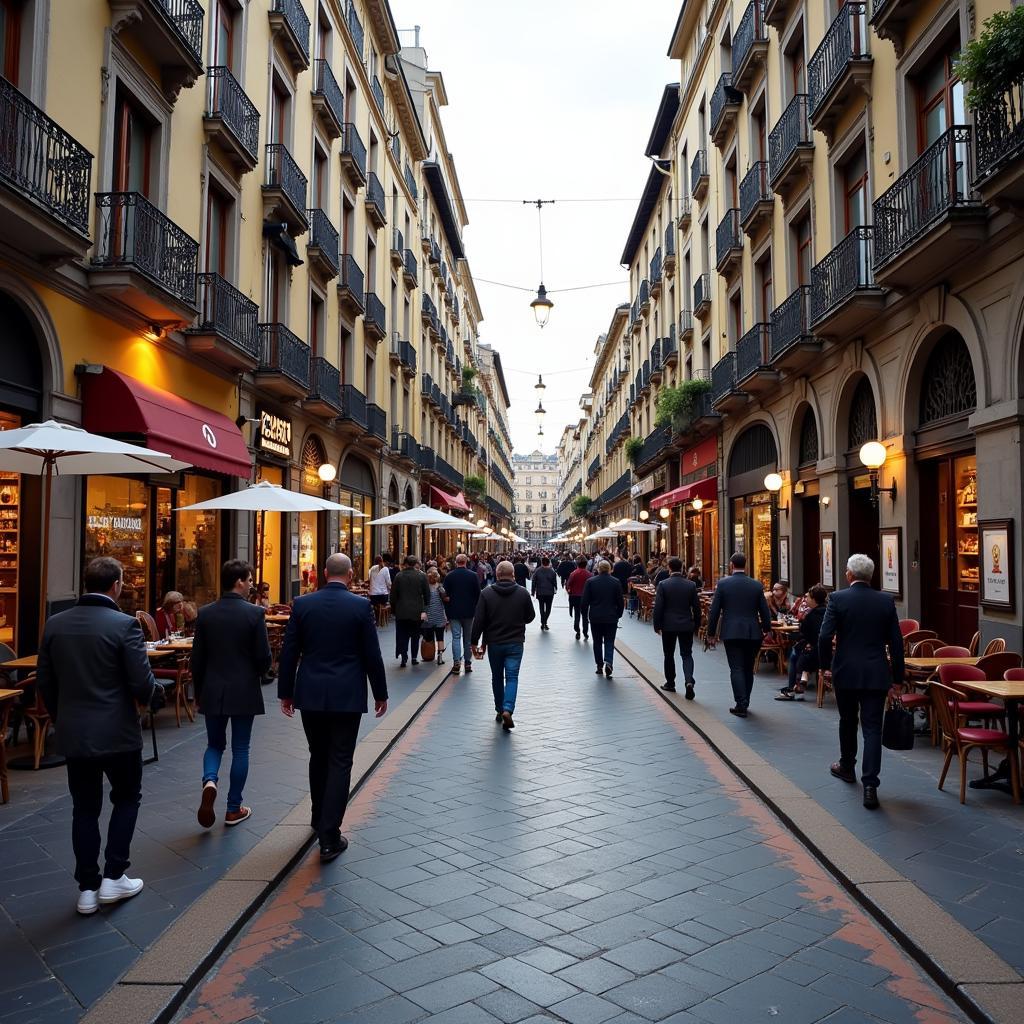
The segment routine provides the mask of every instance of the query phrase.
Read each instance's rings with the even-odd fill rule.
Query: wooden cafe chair
[[[970,657],[972,656],[968,648],[957,645],[946,645],[935,650],[933,654],[937,657]]]
[[[981,636],[980,631],[976,631],[973,635],[969,645],[970,656],[977,657],[979,653],[980,641]]]
[[[135,613],[136,619],[140,622],[146,641],[153,643],[160,641],[161,639],[155,620],[148,612],[140,610]]]
[[[905,619],[900,619],[899,624],[901,635],[905,637],[910,633],[920,630],[920,624],[918,620],[907,618]]]
[[[943,665],[938,669],[938,678],[945,686],[955,688],[964,694],[964,699],[960,701],[958,707],[963,719],[957,723],[965,726],[971,721],[981,721],[986,728],[998,727],[1005,730],[1006,724],[1006,715],[1004,705],[994,702],[984,694],[974,691],[970,687],[971,681],[984,681],[988,678],[982,669],[971,666]]]
[[[933,639],[938,636],[934,631],[926,630],[917,630],[903,635],[904,649],[905,655],[911,655],[914,646],[918,643],[928,639]]]
[[[981,656],[986,656],[994,654],[1000,654],[1006,652],[1006,643],[1005,639],[999,638],[993,638],[986,646]]]
[[[1021,667],[1022,662],[1021,655],[1011,652],[1003,652],[984,655],[978,659],[977,667],[985,673],[984,678],[988,680],[1003,680],[1007,670]]]

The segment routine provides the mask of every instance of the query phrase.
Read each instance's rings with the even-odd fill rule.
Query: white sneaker
[[[102,904],[112,904],[137,895],[143,888],[143,879],[133,879],[123,875],[118,880],[104,878],[98,891],[98,901]]]
[[[98,909],[99,904],[98,897],[98,890],[86,890],[81,891],[77,902],[77,912],[82,915],[89,915],[95,913]]]

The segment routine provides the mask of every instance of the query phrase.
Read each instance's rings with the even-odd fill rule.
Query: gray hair
[[[848,560],[847,565],[847,570],[856,580],[868,582],[872,580],[875,569],[875,565],[873,560],[865,554],[852,554]]]
[[[512,562],[507,560],[500,561],[496,568],[496,577],[499,579],[514,579],[515,575],[515,570]]]
[[[465,566],[468,561],[467,555],[463,553],[459,553],[456,557],[455,561],[457,566]]]
[[[342,578],[348,576],[352,571],[352,562],[348,555],[340,553],[333,553],[327,559],[325,565],[325,575],[329,578]]]
[[[599,573],[607,574],[611,572],[611,565],[609,561],[605,559],[601,559],[598,563],[597,568]]]

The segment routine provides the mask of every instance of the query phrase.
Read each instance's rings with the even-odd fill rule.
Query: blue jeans
[[[596,664],[599,668],[604,664],[613,665],[614,651],[614,646],[618,622],[600,623],[591,621],[590,625],[593,636],[593,652]]]
[[[492,686],[496,711],[514,712],[518,685],[518,678],[524,650],[524,643],[505,643],[489,646],[487,650],[492,674]]]
[[[238,811],[242,803],[242,793],[247,777],[249,766],[249,749],[254,716],[233,716],[205,714],[208,744],[203,761],[203,783],[210,781],[217,782],[223,754],[227,744],[227,727],[230,720],[232,759],[229,778],[229,790],[227,800],[227,811]]]
[[[472,617],[464,619],[454,619],[450,620],[452,636],[452,656],[454,661],[458,661],[460,645],[462,649],[462,660],[469,664],[472,657],[471,635],[473,621]]]

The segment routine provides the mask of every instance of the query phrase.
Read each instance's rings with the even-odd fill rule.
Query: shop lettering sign
[[[259,417],[259,424],[258,447],[263,450],[288,459],[291,455],[292,424],[290,420],[265,410],[262,410]]]
[[[718,451],[716,438],[712,437],[707,439],[700,444],[684,452],[681,457],[680,466],[681,476],[686,477],[707,466],[717,466]]]
[[[134,517],[112,516],[102,516],[92,515],[87,518],[87,528],[95,530],[114,530],[141,533],[143,526],[142,518]]]

